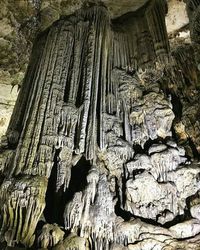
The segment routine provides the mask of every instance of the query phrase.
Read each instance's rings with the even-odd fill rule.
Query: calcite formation
[[[199,195],[200,186],[199,149],[199,123],[197,118],[199,113],[198,72],[198,39],[196,39],[199,17],[197,9],[191,21],[194,25],[194,44],[176,48],[171,53],[165,23],[167,8],[167,1],[152,0],[147,2],[137,12],[131,12],[112,20],[106,7],[101,3],[88,3],[72,14],[57,21],[45,31],[39,34],[35,42],[29,66],[18,97],[8,129],[2,140],[0,155],[0,201],[2,205],[0,209],[1,227],[0,231],[2,246],[51,249],[97,249],[198,249],[200,228],[199,213],[200,200]],[[188,1],[187,6],[196,5],[198,1]]]
[[[14,246],[15,244],[20,242],[26,246],[32,245],[34,241],[35,237],[34,232],[39,219],[44,209],[45,205],[45,195],[47,184],[47,180],[42,177],[36,176],[35,177],[29,176],[23,176],[25,177],[11,178],[5,180],[1,186],[1,191],[0,189],[1,196],[0,198],[3,205],[1,208],[2,221],[1,232],[4,236],[6,241],[9,246]]]

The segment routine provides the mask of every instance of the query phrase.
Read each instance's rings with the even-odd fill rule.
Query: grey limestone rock
[[[198,123],[198,108],[194,114],[188,106],[197,107],[198,94],[197,75],[194,58],[190,69],[191,47],[186,51],[178,50],[171,55],[165,22],[165,15],[167,11],[167,2],[157,0],[145,1],[141,0],[135,6],[144,6],[135,12],[128,13],[113,20],[110,15],[110,8],[99,2],[94,1],[84,3],[83,8],[75,7],[76,11],[52,24],[52,20],[57,19],[59,15],[57,10],[62,2],[57,7],[44,10],[51,15],[52,19],[45,22],[49,28],[37,37],[28,69],[17,100],[9,126],[0,149],[0,228],[0,241],[8,247],[17,247],[22,245],[28,248],[44,248],[77,250],[92,249],[98,250],[121,249],[165,249],[169,247],[176,249],[179,245],[193,247],[199,240],[200,226],[198,215],[200,180],[200,170],[198,162]],[[184,140],[183,146],[176,128],[177,124],[185,126],[186,131],[181,136]],[[188,88],[180,89],[182,85],[190,87],[197,96],[190,94]],[[40,2],[34,1],[35,8],[39,8]],[[188,154],[187,147],[193,153]],[[191,236],[193,241],[187,241]],[[182,65],[185,57],[186,64]],[[103,1],[109,5],[110,1]]]

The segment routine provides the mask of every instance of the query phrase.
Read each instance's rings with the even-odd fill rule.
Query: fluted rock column
[[[154,0],[149,2],[142,11],[142,15],[137,19],[140,12],[132,13],[115,20],[110,20],[108,10],[100,4],[87,6],[56,22],[47,30],[39,35],[35,44],[31,61],[19,95],[0,155],[0,196],[1,240],[9,246],[41,247],[72,250],[83,249],[130,249],[136,245],[153,239],[164,246],[170,242],[191,237],[200,232],[200,225],[197,218],[192,218],[188,211],[194,202],[198,203],[198,195],[200,184],[198,162],[191,163],[183,148],[176,143],[173,126],[176,115],[170,93],[161,88],[164,71],[160,72],[160,67],[156,68],[157,63],[165,64],[169,54],[169,47],[164,18],[166,10],[165,1]],[[181,218],[180,223],[176,226],[177,218]],[[141,67],[146,70],[137,70]]]

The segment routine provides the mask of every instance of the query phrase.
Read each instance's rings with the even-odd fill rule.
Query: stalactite
[[[189,46],[184,46],[184,48],[180,46],[173,51],[172,50],[172,55],[175,60],[178,67],[181,71],[185,78],[189,81],[191,85],[196,86],[198,81],[197,74],[197,68],[196,64],[194,60],[195,55],[192,46],[188,45]],[[181,91],[187,91],[186,88],[186,86],[183,86],[183,90]],[[185,94],[187,97],[189,93],[185,93]]]
[[[35,236],[34,234],[37,223],[42,213],[45,206],[45,195],[47,184],[47,179],[42,177],[31,177],[25,176],[22,178],[13,178],[5,180],[1,187],[1,196],[0,198],[3,205],[1,208],[1,212],[3,216],[2,220],[1,233],[5,234],[5,239],[8,245],[8,246],[12,246],[16,243],[21,243],[26,246],[30,246],[33,244]]]
[[[61,241],[62,241],[64,236],[64,232],[57,226],[59,225],[53,224],[54,225],[49,224],[45,224],[42,228],[42,229],[37,241],[38,241],[37,243],[39,247],[46,248],[52,247],[56,245]]]
[[[165,19],[164,17],[166,12],[167,6],[167,4],[165,0],[161,1],[157,0],[153,1],[152,0],[151,7],[146,11],[146,16],[149,27],[154,43],[155,52],[161,62],[165,63],[168,59],[169,45],[167,37],[166,25],[165,24]]]
[[[138,50],[137,56],[137,60],[139,65],[144,68],[148,67],[149,62],[151,64],[155,59],[154,44],[152,40],[152,38],[150,34],[151,29],[152,29],[150,25],[149,27],[146,18],[146,16],[144,16],[138,18],[136,29],[137,35],[137,52]]]
[[[174,89],[175,84],[183,86],[185,76],[196,90],[198,81],[197,66],[194,62],[189,62],[192,56],[189,51],[178,49],[172,53],[173,65],[165,67],[169,57],[169,44],[165,25],[166,1],[153,0],[148,2],[138,11],[128,13],[114,20],[110,20],[108,9],[101,4],[89,4],[74,13],[58,21],[38,37],[26,76],[0,153],[0,201],[3,205],[0,210],[1,222],[1,240],[7,242],[8,246],[24,245],[28,246],[58,249],[109,249],[133,247],[152,238],[157,241],[159,237],[162,244],[168,241],[195,236],[199,231],[198,217],[194,205],[189,215],[189,202],[199,192],[199,166],[190,159],[185,150],[176,143],[175,121],[187,124],[195,125],[184,139],[195,137],[199,129],[199,121],[194,121],[199,109],[194,116],[187,105],[177,119],[175,94],[180,93],[180,86]],[[47,210],[55,202],[60,214],[54,217],[54,212],[44,211],[45,223],[39,224],[46,203]],[[173,87],[167,85],[162,90],[165,81],[173,79]],[[187,103],[196,103],[197,97],[193,96]],[[194,140],[194,147],[198,151],[199,142]],[[174,223],[180,216],[181,220],[176,227]],[[77,172],[77,165],[82,175]],[[64,225],[62,231],[60,223]]]

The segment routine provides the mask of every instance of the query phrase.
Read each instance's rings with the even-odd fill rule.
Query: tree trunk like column
[[[39,35],[34,47],[28,70],[13,113],[6,137],[7,142],[2,150],[0,159],[1,181],[0,193],[1,239],[9,246],[17,246],[21,244],[28,246],[59,249],[120,249],[135,249],[133,244],[146,240],[151,242],[152,234],[163,247],[167,240],[176,245],[176,240],[192,237],[200,232],[199,216],[196,212],[197,208],[192,209],[193,218],[187,214],[191,206],[198,205],[199,175],[200,171],[195,162],[186,167],[189,159],[184,149],[175,143],[174,120],[177,116],[173,104],[175,100],[166,95],[174,93],[166,84],[164,92],[160,83],[170,79],[164,67],[169,58],[169,47],[164,18],[166,5],[156,0],[146,5],[142,10],[142,14],[138,20],[139,13],[131,13],[112,21],[106,8],[100,4],[81,9],[73,14],[56,22],[46,31]],[[181,223],[176,225],[177,217]],[[41,228],[42,221],[46,224]],[[177,65],[181,65],[178,58]]]

